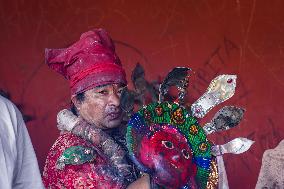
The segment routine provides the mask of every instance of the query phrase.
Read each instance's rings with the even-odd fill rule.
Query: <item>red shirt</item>
[[[46,188],[52,188],[50,189],[59,188],[70,188],[89,189],[93,188],[100,189],[119,189],[127,187],[120,181],[110,171],[98,171],[99,167],[109,166],[110,168],[108,161],[97,153],[95,159],[90,162],[87,162],[80,165],[67,165],[61,170],[56,168],[56,163],[58,159],[68,147],[74,146],[95,147],[90,142],[83,140],[83,139],[68,132],[60,135],[50,150],[48,154],[43,174],[43,181]]]

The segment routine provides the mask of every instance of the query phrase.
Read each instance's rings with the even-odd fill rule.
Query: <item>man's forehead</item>
[[[109,87],[114,87],[112,86],[119,87],[125,87],[126,85],[122,83],[108,83],[110,84],[106,84],[97,86],[94,88],[92,89],[99,89]]]

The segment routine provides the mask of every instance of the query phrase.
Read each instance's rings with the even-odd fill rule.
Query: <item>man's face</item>
[[[75,103],[75,105],[77,108],[80,116],[85,120],[91,124],[94,124],[98,128],[107,129],[114,128],[120,126],[122,119],[122,112],[120,108],[120,96],[124,87],[123,85],[115,84],[110,84],[91,89],[85,92],[85,97],[83,101]]]

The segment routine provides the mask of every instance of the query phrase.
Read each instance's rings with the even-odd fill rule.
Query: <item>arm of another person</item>
[[[17,124],[16,149],[17,147],[17,157],[14,174],[13,185],[13,189],[28,188],[39,189],[44,188],[43,185],[40,174],[38,164],[34,150],[25,124],[23,120],[22,116],[18,109],[14,107],[16,112]]]

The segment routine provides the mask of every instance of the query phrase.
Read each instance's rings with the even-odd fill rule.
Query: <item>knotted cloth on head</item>
[[[127,84],[125,71],[122,67],[119,57],[115,54],[115,47],[112,40],[104,29],[95,29],[82,34],[79,40],[73,44],[69,47],[64,49],[45,49],[45,61],[50,68],[56,71],[62,75],[69,80],[70,84],[71,94],[73,96],[77,94],[88,90],[98,86],[116,83]]]

